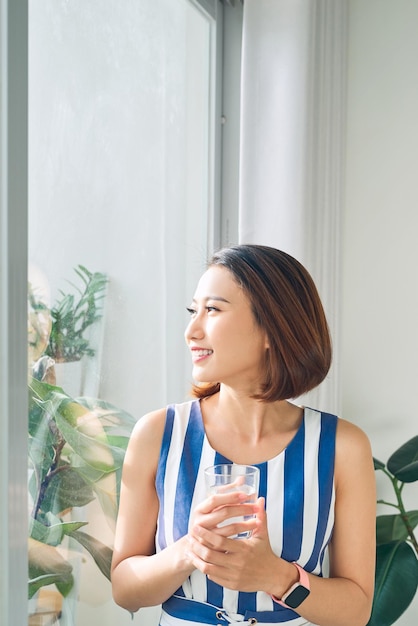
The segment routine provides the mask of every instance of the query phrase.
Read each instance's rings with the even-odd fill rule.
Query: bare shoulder
[[[129,467],[134,470],[140,466],[146,466],[150,471],[155,470],[158,461],[165,424],[166,416],[166,409],[162,408],[144,415],[136,423],[132,432],[125,457],[124,468],[125,476],[129,471]]]
[[[348,478],[357,472],[373,472],[373,460],[370,442],[365,432],[358,426],[344,419],[340,418],[338,421],[336,441],[336,477],[340,479]]]
[[[152,445],[161,441],[165,425],[166,415],[166,408],[162,408],[146,414],[137,421],[131,435],[131,441],[133,444],[146,443]]]
[[[338,419],[337,434],[337,447],[341,449],[342,452],[346,452],[353,451],[357,449],[366,449],[370,451],[370,442],[365,432],[359,427],[353,423],[341,418]]]

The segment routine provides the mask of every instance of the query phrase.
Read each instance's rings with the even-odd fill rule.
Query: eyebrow
[[[208,296],[202,299],[206,302],[210,300],[224,302],[229,304],[230,302],[226,299],[222,297],[218,296]],[[194,298],[193,297],[192,302],[197,303],[196,299]]]

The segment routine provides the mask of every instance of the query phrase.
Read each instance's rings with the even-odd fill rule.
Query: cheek
[[[255,354],[259,353],[260,358],[264,359],[269,347],[267,339],[263,332],[262,334],[258,328],[253,331],[252,338],[252,348]]]
[[[227,342],[233,342],[237,347],[250,356],[254,356],[264,354],[266,349],[266,341],[260,334],[259,329],[246,325],[237,324],[234,328],[231,328],[227,337]]]

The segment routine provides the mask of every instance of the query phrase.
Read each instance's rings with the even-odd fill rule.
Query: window
[[[109,282],[101,331],[95,339],[96,356],[89,364],[85,390],[108,398],[139,416],[142,412],[183,395],[189,366],[180,333],[186,320],[182,313],[209,251],[225,241],[221,212],[221,147],[223,11],[226,15],[225,28],[231,28],[232,3],[215,0],[158,0],[126,3],[123,16],[118,2],[31,1],[29,27],[26,2],[0,0],[0,36],[1,56],[0,105],[1,185],[0,342],[1,449],[2,467],[0,489],[4,505],[0,515],[0,549],[3,566],[0,576],[0,622],[18,626],[26,621],[27,523],[27,441],[26,436],[27,322],[26,197],[28,30],[30,58],[30,134],[29,157],[30,253],[31,279],[42,283],[52,304],[75,277],[73,267],[79,263],[108,274]],[[109,619],[105,611],[79,606],[75,614],[79,626]],[[226,56],[238,32],[241,14],[236,10],[233,37],[226,38]],[[147,41],[136,36],[139,23],[150,28]],[[143,74],[145,66],[159,78],[153,82]],[[141,343],[155,332],[154,342]],[[182,82],[174,70],[182,67]],[[229,70],[238,76],[239,64]],[[73,618],[62,616],[61,625]],[[149,381],[158,382],[150,392]],[[170,210],[162,213],[164,202]]]
[[[57,382],[69,395],[99,397],[129,412],[136,420],[147,411],[186,395],[189,366],[182,334],[186,319],[185,307],[213,243],[214,201],[215,72],[216,16],[188,0],[153,0],[125,3],[122,10],[120,2],[49,2],[31,2],[29,21],[29,276],[32,290],[52,306],[61,299],[60,291],[72,290],[67,281],[80,282],[73,269],[81,265],[89,271],[104,273],[108,280],[99,336],[94,339],[94,357],[83,357],[81,365],[54,363]],[[130,616],[112,603],[109,583],[105,580],[92,559],[78,556],[72,544],[62,555],[77,573],[75,585],[62,603],[63,619],[76,624],[130,622]],[[113,535],[92,503],[84,507],[75,519],[88,519],[90,533],[108,545]],[[62,367],[82,367],[77,381],[60,378]],[[43,588],[35,612],[44,601],[50,610],[60,597],[47,598]]]

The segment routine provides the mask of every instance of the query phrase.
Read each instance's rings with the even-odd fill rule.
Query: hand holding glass
[[[253,503],[257,500],[259,487],[259,470],[256,466],[233,464],[220,464],[209,467],[205,471],[206,490],[207,495],[220,494],[235,492],[244,492],[249,496],[245,503]],[[228,519],[220,525],[230,524],[245,521],[254,515]],[[247,538],[251,535],[251,531],[246,531],[233,536],[233,538]]]

